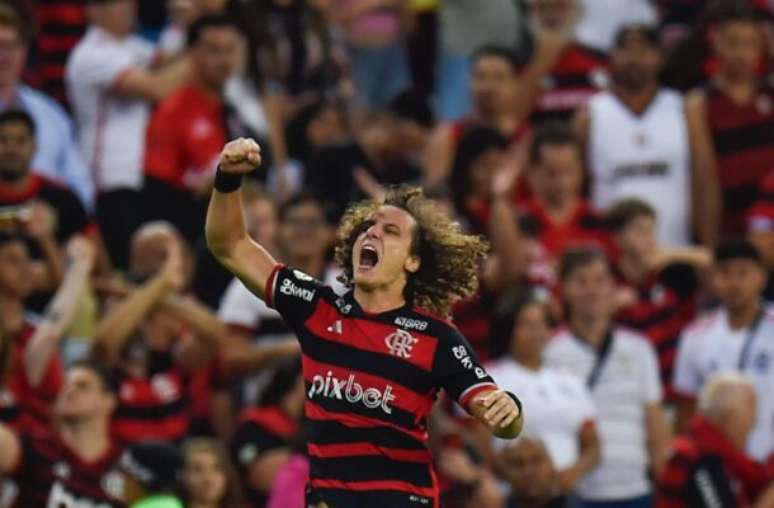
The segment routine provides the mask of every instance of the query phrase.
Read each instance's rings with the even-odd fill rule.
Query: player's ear
[[[410,255],[406,260],[404,264],[405,270],[410,273],[416,273],[419,269],[421,265],[421,259],[416,255]]]

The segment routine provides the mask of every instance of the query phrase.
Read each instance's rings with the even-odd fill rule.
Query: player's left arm
[[[465,338],[457,330],[451,330],[448,336],[441,339],[434,363],[434,371],[439,386],[445,389],[447,393],[473,416],[480,421],[498,438],[511,439],[518,436],[523,426],[523,419],[521,404],[515,395],[499,388],[483,367],[479,359]]]

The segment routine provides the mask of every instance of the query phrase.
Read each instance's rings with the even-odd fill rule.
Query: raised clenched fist
[[[250,172],[260,165],[261,161],[261,150],[259,144],[252,139],[242,138],[238,138],[227,143],[222,150],[220,158],[220,166],[221,170],[227,173],[238,174],[245,174]]]

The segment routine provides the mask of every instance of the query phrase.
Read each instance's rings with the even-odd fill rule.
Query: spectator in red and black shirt
[[[59,343],[73,319],[78,303],[94,264],[94,253],[90,243],[81,237],[74,237],[67,249],[69,266],[62,284],[39,322],[34,324],[29,320],[24,303],[34,283],[33,268],[24,242],[21,237],[0,233],[0,318],[3,334],[8,340],[3,355],[11,355],[3,384],[18,404],[18,421],[21,427],[27,429],[41,429],[50,426],[51,406],[58,393],[62,383],[62,364],[58,351]]]
[[[531,123],[538,125],[548,119],[566,120],[594,94],[608,85],[607,56],[598,50],[588,47],[573,39],[574,27],[579,15],[578,0],[566,0],[558,2],[551,0],[537,0],[532,4],[534,12],[534,28],[532,36],[532,52],[522,70],[520,83],[522,87],[517,97],[517,113],[523,117],[530,116]]]
[[[504,267],[510,278],[527,280],[550,288],[554,286],[557,261],[565,250],[573,246],[592,245],[612,255],[611,240],[605,219],[594,212],[582,195],[583,175],[581,148],[571,129],[563,123],[549,122],[537,130],[529,148],[525,146],[510,154],[493,180],[492,213],[492,232],[494,244],[503,259],[509,260]],[[527,166],[526,175],[533,197],[518,204],[515,214],[510,202],[513,186]]]
[[[24,429],[19,435],[4,425],[0,425],[0,474],[13,476],[20,488],[17,506],[31,507],[54,506],[98,506],[106,508],[123,508],[123,489],[119,467],[122,450],[119,444],[111,438],[109,431],[110,416],[116,404],[115,386],[108,373],[100,365],[88,363],[76,363],[67,370],[61,390],[56,401],[54,413],[55,419],[49,431]]]
[[[31,164],[37,148],[35,138],[36,126],[33,119],[27,112],[19,110],[6,110],[0,114],[0,207],[29,205],[34,201],[44,202],[53,214],[57,242],[62,244],[75,233],[89,233],[91,226],[87,214],[79,198],[63,185],[31,171]]]
[[[305,389],[304,379],[301,373],[301,362],[297,359],[288,364],[278,367],[263,394],[261,401],[257,406],[245,408],[240,416],[240,423],[231,443],[231,449],[234,462],[238,465],[243,481],[246,497],[252,508],[263,508],[267,501],[269,493],[279,470],[291,456],[290,442],[299,431],[299,423],[304,412]]]
[[[341,297],[305,273],[278,265],[272,256],[248,237],[241,208],[241,177],[260,163],[260,147],[252,140],[240,139],[227,144],[222,153],[206,226],[208,244],[216,257],[257,294],[263,294],[267,304],[280,312],[298,337],[302,351],[302,365],[307,392],[305,413],[312,425],[308,448],[310,459],[309,505],[342,507],[386,507],[403,506],[415,502],[438,507],[438,489],[427,444],[427,416],[441,387],[500,438],[514,438],[523,424],[518,398],[498,389],[465,340],[452,325],[435,314],[448,315],[454,295],[461,298],[473,293],[478,267],[487,247],[479,238],[465,234],[424,197],[419,189],[405,187],[388,192],[383,202],[364,202],[349,209],[338,232],[337,260],[353,289]]]
[[[758,190],[758,197],[755,204],[751,207],[747,219],[747,236],[761,254],[764,263],[769,274],[769,280],[767,286],[764,290],[763,299],[769,302],[774,302],[774,169],[767,176]]]
[[[692,93],[687,100],[688,120],[700,125],[698,132],[701,138],[696,156],[701,163],[716,170],[723,193],[722,233],[740,235],[745,231],[745,215],[755,199],[757,189],[774,164],[774,88],[759,78],[757,70],[764,47],[764,39],[758,15],[744,2],[730,2],[724,16],[711,28],[713,48],[718,60],[718,71],[713,80],[706,89]]]
[[[709,382],[702,391],[699,404],[699,414],[695,416],[687,433],[675,439],[670,460],[658,480],[657,508],[690,508],[770,506],[754,504],[760,495],[770,496],[774,488],[774,475],[763,466],[747,456],[744,450],[747,437],[755,424],[756,399],[754,387],[745,379],[733,374],[719,375]]]
[[[681,332],[695,317],[699,287],[699,270],[708,269],[712,261],[711,253],[701,248],[666,249],[658,245],[656,231],[656,211],[645,202],[635,199],[618,202],[610,211],[608,217],[619,253],[616,268],[619,290],[617,321],[641,332],[649,338],[658,355],[662,382],[668,399],[675,397],[671,388],[673,368]]]

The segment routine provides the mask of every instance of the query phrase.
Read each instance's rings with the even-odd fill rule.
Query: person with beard
[[[658,75],[662,62],[656,29],[641,25],[628,25],[619,30],[611,57],[612,86],[610,90],[597,94],[575,118],[576,126],[585,146],[591,181],[591,202],[597,209],[606,209],[619,200],[630,198],[638,198],[649,204],[656,212],[658,219],[657,231],[659,242],[670,247],[690,244],[694,231],[702,243],[712,245],[716,240],[719,211],[718,185],[712,167],[692,157],[701,140],[696,125],[687,120],[683,98],[677,93],[659,86]]]

